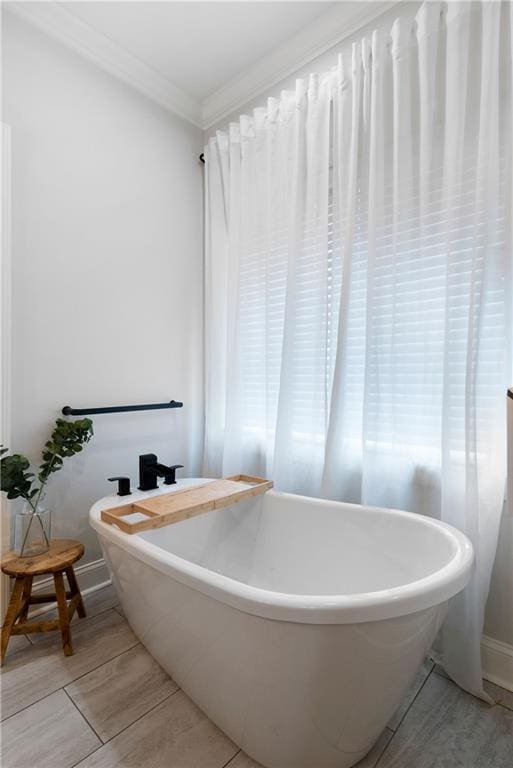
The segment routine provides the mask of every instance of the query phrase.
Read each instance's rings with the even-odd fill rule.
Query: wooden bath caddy
[[[273,482],[257,477],[241,475],[208,482],[202,485],[146,499],[142,499],[129,504],[101,511],[101,521],[117,526],[126,533],[133,534],[179,522],[209,511],[225,507],[261,494],[273,487]],[[142,515],[147,519],[127,520],[128,515]]]

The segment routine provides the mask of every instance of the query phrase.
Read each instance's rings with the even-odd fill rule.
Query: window
[[[386,450],[392,445],[424,463],[439,463],[442,424],[442,393],[445,385],[451,391],[452,449],[464,449],[465,394],[474,367],[466,352],[469,322],[480,337],[479,354],[489,366],[481,366],[474,382],[479,406],[475,428],[484,434],[496,402],[496,382],[489,372],[501,369],[504,352],[504,285],[487,292],[486,307],[482,314],[477,311],[485,278],[484,257],[505,249],[504,212],[504,161],[500,181],[500,199],[491,221],[487,218],[475,173],[475,163],[469,155],[459,190],[448,208],[443,196],[443,166],[434,167],[424,185],[430,190],[421,212],[418,176],[401,192],[408,205],[402,207],[394,232],[394,196],[391,182],[384,187],[383,219],[377,231],[375,262],[369,265],[367,200],[364,183],[359,186],[351,259],[347,322],[344,332],[345,356],[344,370],[345,438],[358,454],[365,445]],[[323,223],[313,222],[300,245],[294,267],[294,330],[292,386],[288,387],[294,438],[322,454],[326,434],[338,339],[339,308],[342,283],[342,246],[346,222],[336,223],[332,184],[330,180],[328,215]],[[242,427],[245,442],[258,450],[272,450],[280,395],[289,256],[288,232],[285,212],[267,238],[250,240],[240,259],[240,369],[242,389]],[[450,366],[443,361],[450,354]]]

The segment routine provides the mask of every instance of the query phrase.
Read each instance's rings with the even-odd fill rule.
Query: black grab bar
[[[155,410],[175,408],[179,408],[183,407],[183,403],[172,399],[170,402],[151,404],[136,405],[116,406],[92,408],[76,409],[69,406],[62,407],[62,415],[80,415],[99,414],[114,413],[136,411]]]

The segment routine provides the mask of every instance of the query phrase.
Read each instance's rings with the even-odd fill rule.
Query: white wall
[[[513,646],[513,483],[509,508],[505,504],[503,512],[497,554],[490,588],[485,625],[485,634],[504,643]],[[282,90],[294,90],[296,78],[308,78],[310,72],[325,72],[336,65],[340,51],[348,52],[352,43],[371,33],[373,29],[389,30],[398,13],[413,19],[421,5],[421,2],[409,2],[398,8],[394,7],[370,24],[341,42],[276,84],[266,93],[251,99],[236,111],[204,132],[204,142],[218,130],[226,130],[230,121],[238,121],[240,114],[251,114],[254,108],[265,106],[268,96],[279,97]],[[513,441],[513,424],[509,432]],[[509,464],[513,469],[513,460]]]
[[[105,477],[128,473],[136,485],[138,454],[154,451],[164,463],[183,463],[189,477],[199,472],[202,435],[202,170],[197,159],[202,143],[201,131],[175,117],[24,22],[4,12],[3,34],[4,120],[12,129],[13,241],[13,392],[12,447],[38,461],[41,447],[62,407],[154,402],[173,398],[185,401],[183,410],[94,416],[95,437],[83,454],[68,461],[64,470],[52,477],[50,499],[53,509],[53,535],[80,538],[86,545],[85,563],[101,556],[95,535],[88,526],[87,513],[92,501],[114,490]]]
[[[508,398],[507,402],[508,436],[508,475],[507,502],[504,506],[501,524],[497,551],[487,607],[487,613],[485,627],[485,632],[488,636],[513,646],[513,400]],[[513,657],[510,662],[513,670]]]
[[[485,626],[485,634],[495,639],[513,646],[513,500],[511,500],[509,511],[505,504],[499,534],[498,547],[487,606],[487,612]]]

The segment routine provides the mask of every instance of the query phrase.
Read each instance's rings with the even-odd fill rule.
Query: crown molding
[[[203,127],[207,130],[274,86],[282,80],[290,76],[313,60],[344,40],[394,7],[400,4],[400,0],[390,2],[362,2],[357,5],[341,2],[315,19],[310,24],[270,53],[259,62],[228,82],[203,102]]]
[[[95,29],[57,2],[8,2],[3,4],[3,9],[34,25],[101,68],[134,88],[149,98],[198,127],[203,129],[201,103],[171,82],[139,59]]]
[[[165,108],[205,131],[307,65],[311,61],[354,34],[394,7],[401,4],[402,0],[373,0],[357,4],[340,2],[316,18],[309,25],[205,99],[203,103],[178,87],[157,71],[81,19],[59,2],[22,2],[12,0],[2,3],[2,8],[37,27],[112,75],[126,83]]]

